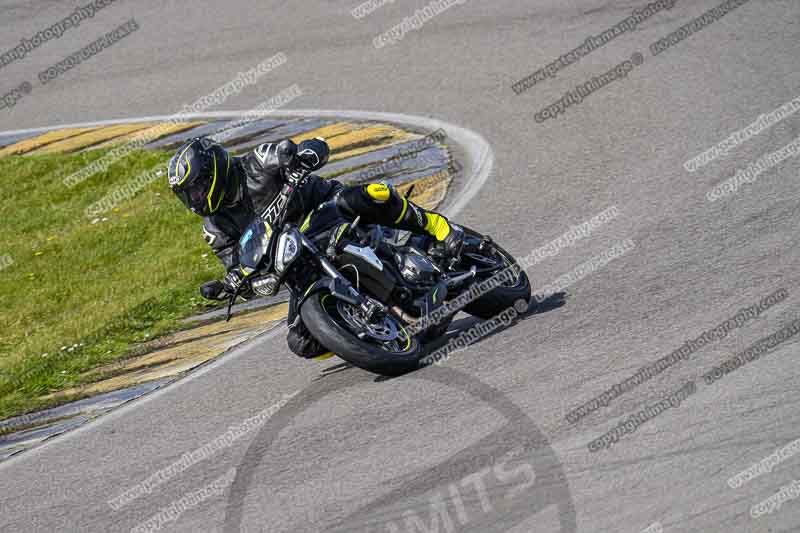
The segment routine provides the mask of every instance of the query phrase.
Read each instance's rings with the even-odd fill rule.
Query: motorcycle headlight
[[[279,273],[283,273],[288,266],[296,259],[300,251],[300,240],[294,232],[288,232],[281,235],[278,244],[276,254],[276,271]]]

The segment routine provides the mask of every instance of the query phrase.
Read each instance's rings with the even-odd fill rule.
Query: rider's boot
[[[435,235],[438,241],[432,245],[428,252],[433,256],[439,258],[445,263],[455,264],[460,257],[463,250],[464,242],[464,231],[460,226],[447,222],[443,216],[433,213],[428,213],[429,218],[437,217],[442,220],[435,224],[439,225],[443,222],[449,226],[449,230],[442,240],[439,235]]]
[[[401,198],[402,202],[399,215],[395,220],[394,226],[400,229],[408,230],[420,234],[428,234],[436,239],[436,243],[431,248],[432,254],[448,260],[457,260],[462,251],[464,239],[464,232],[462,228],[449,222],[446,217],[435,212],[426,210],[405,198]]]

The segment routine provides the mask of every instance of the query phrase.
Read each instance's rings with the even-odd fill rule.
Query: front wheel
[[[390,314],[378,320],[368,321],[359,308],[339,300],[327,293],[317,293],[309,297],[302,305],[300,313],[305,325],[317,341],[346,361],[363,369],[386,376],[396,376],[409,372],[418,368],[419,361],[424,354],[421,345],[416,337],[409,335],[401,323]]]

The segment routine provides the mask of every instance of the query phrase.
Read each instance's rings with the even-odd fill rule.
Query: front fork
[[[328,277],[316,281],[307,288],[301,300],[300,305],[310,296],[322,290],[327,290],[335,297],[361,309],[368,320],[372,320],[376,313],[387,311],[386,307],[381,303],[373,299],[366,297],[353,287],[349,280],[342,275],[336,268],[316,247],[308,238],[301,234],[302,244],[308,248],[317,259],[322,269]]]

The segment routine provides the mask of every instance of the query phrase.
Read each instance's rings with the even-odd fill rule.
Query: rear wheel
[[[464,311],[474,316],[484,319],[492,318],[515,304],[519,300],[529,303],[531,296],[531,286],[525,270],[520,269],[517,275],[466,305]],[[462,255],[459,269],[468,270],[471,266],[476,266],[479,272],[486,272],[477,283],[490,278],[495,274],[511,267],[517,263],[514,257],[493,241],[486,245],[484,250],[471,249],[467,248]],[[466,238],[474,242],[484,239],[483,235],[465,227]]]
[[[423,354],[422,347],[417,338],[409,335],[399,320],[392,316],[388,315],[369,321],[360,308],[339,300],[326,293],[317,293],[309,297],[304,303],[300,312],[305,325],[318,341],[341,358],[365,370],[388,376],[397,376],[416,369]]]

